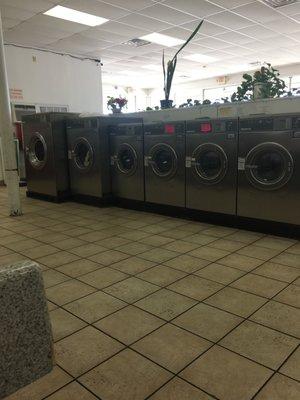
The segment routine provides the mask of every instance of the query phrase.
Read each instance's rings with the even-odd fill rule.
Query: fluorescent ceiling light
[[[90,14],[65,7],[58,5],[45,12],[44,14],[50,16],[78,23],[85,25],[92,26],[97,26],[102,24],[108,21],[108,19],[107,19]]]
[[[140,39],[150,41],[150,42],[170,47],[182,44],[184,43],[184,40],[183,40],[166,35],[165,35],[158,33],[152,33],[141,37]]]
[[[142,68],[154,71],[159,71],[163,68],[161,66],[153,64],[148,64],[150,65],[146,65],[142,66]]]
[[[204,64],[216,61],[217,59],[213,57],[205,55],[198,53],[197,54],[193,54],[184,56],[183,58],[189,60],[199,62]]]

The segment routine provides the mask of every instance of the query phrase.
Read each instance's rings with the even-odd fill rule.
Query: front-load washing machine
[[[168,122],[161,122],[144,124],[144,154],[145,176],[145,198],[146,202],[164,205],[181,207],[185,207],[185,123],[182,121]]]
[[[65,113],[42,113],[22,116],[25,153],[25,162],[27,182],[27,195],[33,197],[42,197],[58,201],[62,200],[68,196],[70,192],[69,187],[69,178],[67,152],[66,125],[68,118],[75,117],[77,114]]]
[[[143,148],[143,125],[142,120],[136,120],[136,122],[126,122],[113,125],[110,129],[110,148],[111,170],[112,193],[115,198],[137,201],[144,201],[144,171]]]
[[[247,217],[296,225],[300,225],[300,115],[284,115],[244,118],[240,118],[239,148],[238,155],[238,181],[237,214],[242,217]]]
[[[217,120],[205,119],[187,121],[186,126],[186,207],[190,209],[226,214],[235,215],[236,209],[237,158],[238,126],[238,118],[226,118]]]

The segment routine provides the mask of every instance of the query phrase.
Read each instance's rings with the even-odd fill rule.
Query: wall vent
[[[268,5],[274,8],[278,8],[284,6],[289,5],[296,2],[296,0],[263,0],[261,1]]]
[[[139,47],[151,44],[151,42],[141,39],[137,38],[136,38],[134,38],[128,41],[123,43],[124,45],[128,45],[134,47]]]

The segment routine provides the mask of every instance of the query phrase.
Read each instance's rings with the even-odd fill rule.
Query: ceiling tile
[[[186,40],[191,35],[191,31],[180,27],[174,27],[164,30],[160,31],[159,33],[171,36],[176,37],[180,39]],[[197,34],[195,38],[195,39],[198,38],[204,37],[205,36],[201,34]]]
[[[30,19],[29,23],[33,25],[47,26],[48,27],[52,29],[56,29],[68,32],[71,34],[79,32],[85,30],[87,30],[87,26],[80,24],[64,20],[58,18],[54,18],[46,15],[40,14],[36,15]]]
[[[286,17],[283,17],[276,20],[271,21],[264,24],[265,27],[268,28],[275,30],[279,33],[291,33],[299,31],[300,25],[299,23],[295,22],[290,19]]]
[[[117,44],[122,43],[128,40],[129,36],[123,36],[116,33],[100,30],[96,27],[94,27],[82,32],[81,34],[86,37],[88,37],[100,40],[104,40],[113,43]]]
[[[43,35],[39,35],[38,38],[35,34],[31,33],[28,33],[20,35],[18,32],[14,32],[14,30],[10,30],[5,32],[4,33],[4,38],[5,42],[14,43],[18,42],[17,43],[25,45],[28,43],[37,47],[43,45],[45,45],[52,42],[54,40],[51,38],[47,37]]]
[[[217,38],[234,44],[238,44],[242,45],[252,41],[253,40],[251,37],[241,34],[236,31],[232,31],[224,34],[218,35]]]
[[[139,37],[151,32],[150,30],[142,28],[139,27],[139,28],[128,25],[121,23],[118,20],[117,22],[113,21],[110,21],[98,27],[99,30],[104,31],[115,33],[119,34],[123,36],[128,36],[132,38]]]
[[[20,22],[19,20],[10,18],[3,18],[2,21],[3,30],[9,29],[19,24]]]
[[[288,34],[289,37],[296,41],[300,42],[300,29],[299,31],[291,33]],[[289,44],[289,39],[288,42]]]
[[[47,0],[25,0],[27,1],[21,0],[0,0],[0,7],[5,6],[10,6],[25,10],[27,10],[36,13],[44,12],[53,7],[53,3]]]
[[[208,18],[209,20],[210,21],[220,25],[228,28],[234,30],[240,29],[251,25],[254,23],[247,19],[237,15],[229,11],[224,11],[226,12],[219,13],[212,16]]]
[[[119,7],[113,6],[112,5],[95,0],[64,0],[63,6],[72,8],[77,10],[95,15],[109,19],[116,19],[128,14],[129,11]]]
[[[229,32],[229,30],[221,26],[215,24],[206,20],[204,20],[204,22],[201,27],[199,31],[200,34],[202,34],[210,36],[215,36],[224,33]],[[198,23],[198,21],[193,21],[195,22],[191,22],[184,24],[181,25],[182,28],[191,30],[192,31],[197,27]]]
[[[215,13],[223,11],[221,10],[223,9],[207,1],[203,0],[165,0],[163,4],[174,8],[175,9],[191,14],[197,17],[203,18]]]
[[[239,29],[238,32],[245,34],[252,37],[252,38],[261,39],[269,38],[273,36],[277,35],[277,32],[271,31],[273,30],[268,29],[261,25],[256,24],[245,28]]]
[[[5,6],[0,5],[0,9],[2,18],[18,19],[18,20],[22,21],[28,19],[36,14],[32,11],[15,7],[9,6],[3,5]]]
[[[70,32],[61,30],[51,26],[45,25],[36,25],[30,22],[23,22],[17,26],[12,30],[16,38],[18,34],[21,38],[22,37],[29,35],[33,35],[35,36],[37,41],[38,41],[40,36],[45,36],[52,39],[52,41],[61,39],[70,36]]]
[[[230,9],[246,4],[254,0],[212,0],[212,2],[220,6],[225,8]]]
[[[300,4],[297,0],[297,2],[280,8],[280,12],[286,15],[288,15],[292,16],[298,13],[300,13]]]
[[[141,28],[145,28],[145,26],[148,30],[155,31],[162,30],[171,27],[171,25],[165,22],[160,21],[156,19],[144,16],[140,14],[134,13],[119,19],[118,22],[119,22],[130,25],[131,26]]]
[[[182,24],[190,21],[195,19],[195,17],[191,15],[165,6],[160,4],[156,4],[152,6],[144,9],[139,13],[143,15],[144,15],[161,20],[165,21],[172,24]]]
[[[253,3],[252,3],[239,7],[235,8],[233,11],[238,14],[246,18],[252,19],[253,21],[262,23],[270,21],[277,19],[280,15],[276,10],[271,8],[268,6],[257,1]]]
[[[195,41],[196,44],[202,45],[209,48],[216,49],[222,49],[227,47],[231,45],[231,43],[225,42],[215,37],[208,37],[206,38],[200,39]]]
[[[108,3],[117,6],[133,11],[137,11],[149,6],[153,4],[154,3],[150,0],[134,0],[126,1],[126,2],[123,0],[107,0],[103,2],[106,3]]]

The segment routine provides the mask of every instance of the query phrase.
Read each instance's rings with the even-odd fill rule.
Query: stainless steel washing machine
[[[144,201],[144,173],[143,150],[143,125],[142,120],[137,120],[137,122],[126,122],[113,125],[110,130],[110,147],[111,169],[112,193],[115,198],[139,201]]]
[[[240,126],[238,160],[238,193],[237,212],[239,216],[278,222],[300,225],[300,115],[277,115],[277,116],[245,118],[240,119]]]
[[[150,203],[181,207],[185,207],[185,123],[182,121],[150,123],[144,125],[144,154],[145,176],[145,200]]]
[[[238,119],[227,118],[215,120],[205,119],[187,121],[186,126],[186,207],[190,209],[226,214],[235,215],[236,209],[237,158],[238,128]]]
[[[75,116],[77,114],[65,113],[41,113],[36,114],[22,116],[25,152],[25,162],[27,182],[27,195],[32,197],[36,196],[40,196],[58,201],[62,200],[69,196],[69,179],[67,153],[66,124],[67,119]]]

